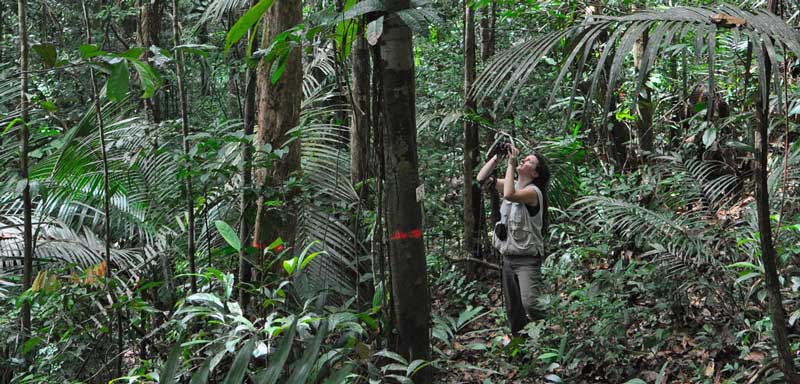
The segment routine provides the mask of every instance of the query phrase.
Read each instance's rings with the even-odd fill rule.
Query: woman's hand
[[[519,152],[519,151],[512,143],[509,145],[508,154],[508,164],[511,166],[516,167],[517,165],[517,159]]]

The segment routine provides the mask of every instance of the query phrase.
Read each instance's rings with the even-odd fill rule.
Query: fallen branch
[[[468,256],[459,258],[458,259],[445,256],[447,260],[453,263],[469,262],[473,262],[482,265],[499,271],[501,268],[499,265],[480,259]]]

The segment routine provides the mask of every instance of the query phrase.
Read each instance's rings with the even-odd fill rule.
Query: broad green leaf
[[[431,362],[424,360],[418,359],[411,362],[406,369],[406,376],[411,377],[420,370],[430,365],[432,363]]]
[[[344,383],[348,375],[352,372],[354,368],[354,364],[350,363],[346,363],[342,368],[332,375],[328,377],[324,384],[337,384]]]
[[[375,352],[375,356],[379,356],[388,358],[396,361],[404,365],[408,365],[408,361],[402,356],[394,352],[386,350],[382,350],[376,353]]]
[[[304,353],[300,360],[295,365],[295,369],[287,384],[304,384],[306,380],[317,360],[317,356],[323,340],[328,335],[328,322],[323,321],[314,338],[310,345],[307,345]]]
[[[92,44],[81,44],[79,50],[83,59],[94,58],[92,57],[102,56],[108,53],[99,49],[96,45]]]
[[[291,258],[287,260],[283,261],[283,267],[287,274],[291,276],[295,271],[298,259],[296,256],[295,258]]]
[[[558,353],[551,352],[547,352],[542,354],[537,357],[538,360],[547,360],[553,358],[557,358],[559,357]]]
[[[255,25],[264,13],[266,12],[273,2],[273,0],[261,0],[246,12],[233,26],[228,32],[226,36],[224,48],[225,55],[229,50],[229,49],[241,39],[253,25]]]
[[[106,90],[107,96],[110,100],[117,101],[124,99],[127,96],[129,88],[129,72],[127,63],[124,59],[111,65],[111,72],[107,80],[107,86]]]
[[[160,383],[167,384],[171,384],[175,383],[175,376],[177,371],[180,354],[182,350],[181,343],[177,343],[170,351],[167,360],[159,373]]]
[[[129,59],[138,59],[142,54],[145,51],[144,48],[136,47],[134,47],[119,55],[121,56],[121,57]]]
[[[208,358],[203,364],[200,369],[193,374],[191,379],[190,384],[205,384],[208,382],[211,368],[212,358]]]
[[[647,384],[644,380],[637,378],[633,379],[632,379],[624,383],[625,384]]]
[[[216,46],[207,44],[185,44],[174,47],[174,51],[182,51],[204,57],[208,57],[208,51],[216,50],[217,48]]]
[[[47,67],[55,67],[57,60],[57,56],[56,47],[52,44],[36,44],[31,47],[36,54],[40,56]]]
[[[190,301],[203,302],[212,304],[216,307],[221,310],[225,308],[221,300],[216,296],[212,294],[208,293],[196,293],[186,298],[186,301]]]
[[[138,74],[144,92],[141,98],[150,98],[155,92],[157,88],[161,86],[161,78],[157,71],[156,71],[148,64],[136,59],[128,59],[131,63]]]
[[[228,244],[232,247],[237,251],[241,251],[241,243],[237,233],[231,226],[224,221],[220,220],[216,220],[214,223],[218,231]]]
[[[271,84],[274,85],[279,81],[282,74],[285,71],[288,60],[288,53],[278,58],[277,62],[273,63],[271,67],[270,72]]]
[[[717,128],[713,126],[709,126],[704,132],[703,137],[703,143],[707,149],[709,147],[716,141],[717,135]]]
[[[315,252],[311,254],[303,257],[302,261],[299,266],[299,270],[303,270],[309,263],[319,255],[323,252]]]
[[[276,353],[272,357],[269,362],[268,369],[258,375],[255,380],[255,384],[275,384],[278,380],[291,350],[296,330],[298,319],[295,318],[289,327],[281,340]]]
[[[244,378],[246,373],[246,369],[252,356],[252,352],[255,346],[254,340],[248,340],[242,349],[237,354],[222,384],[239,384],[244,382]]]

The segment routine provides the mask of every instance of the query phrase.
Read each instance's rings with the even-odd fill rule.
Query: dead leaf
[[[765,353],[758,351],[751,351],[748,355],[744,357],[745,362],[746,361],[751,361],[760,363],[764,360],[766,356]]]

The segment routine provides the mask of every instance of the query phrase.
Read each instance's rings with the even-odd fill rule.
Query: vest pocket
[[[513,209],[511,209],[509,231],[517,244],[524,246],[531,240],[532,234],[531,230],[524,216],[527,215],[527,210],[523,203],[514,203]]]

